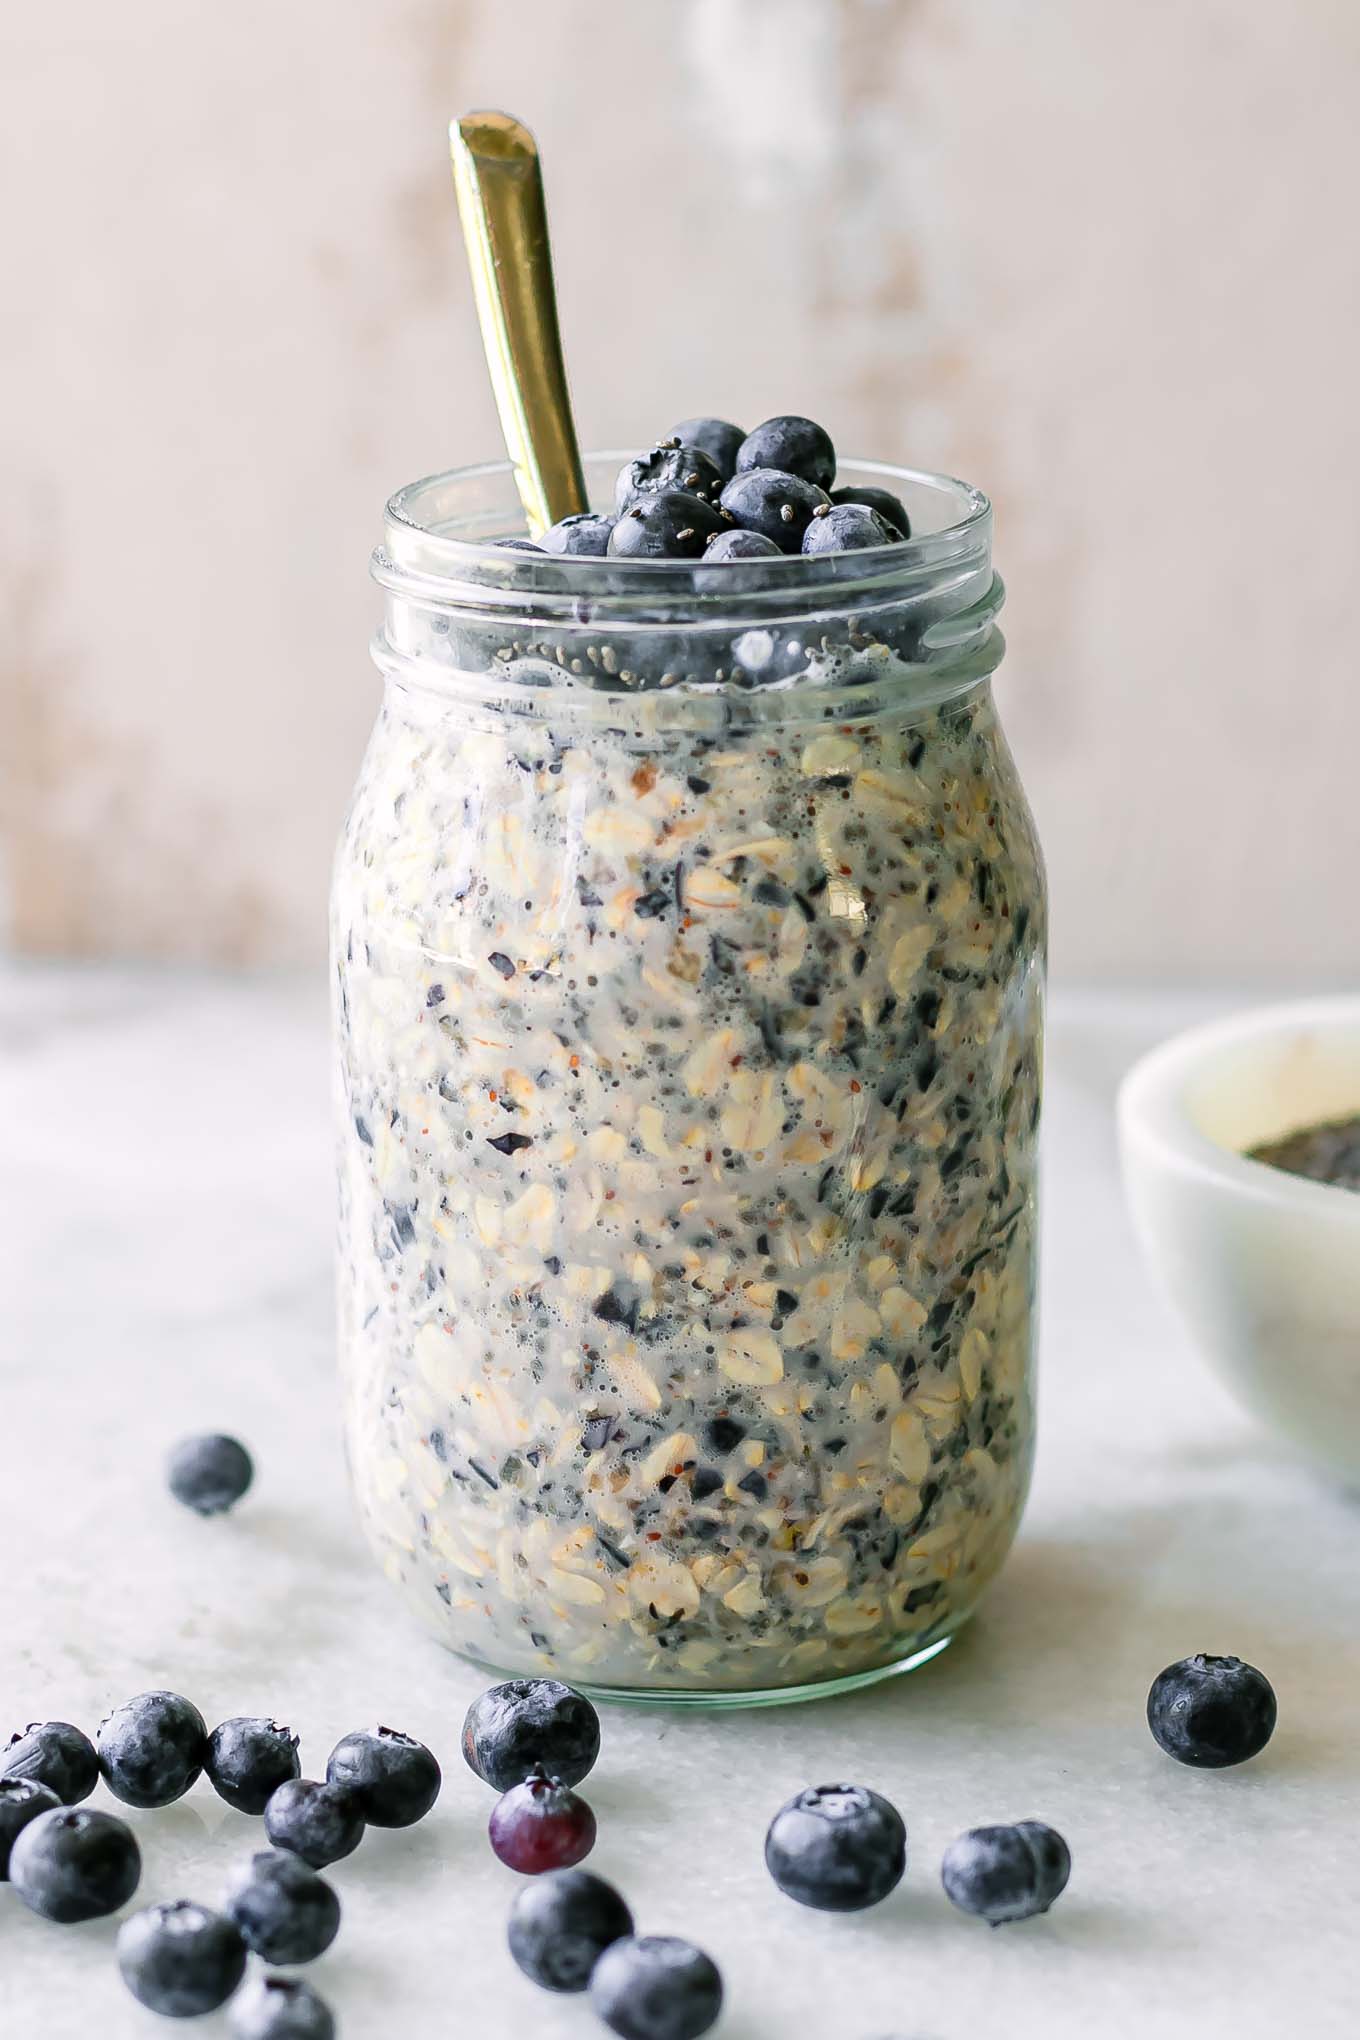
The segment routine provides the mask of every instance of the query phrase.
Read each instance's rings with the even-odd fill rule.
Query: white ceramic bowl
[[[1246,1157],[1243,1150],[1311,1124],[1360,1112],[1360,998],[1346,996],[1253,1011],[1181,1034],[1143,1058],[1123,1081],[1117,1109],[1126,1194],[1148,1259],[1210,1362],[1243,1405],[1282,1438],[1349,1482],[1360,1481],[1360,1193],[1294,1176]]]

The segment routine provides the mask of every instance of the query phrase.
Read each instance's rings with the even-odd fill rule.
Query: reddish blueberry
[[[589,1805],[559,1780],[550,1777],[540,1767],[503,1795],[490,1816],[489,1835],[494,1854],[509,1867],[528,1876],[568,1868],[582,1861],[592,1850],[596,1836],[596,1820]]]

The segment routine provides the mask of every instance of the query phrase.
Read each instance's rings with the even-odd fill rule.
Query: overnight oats
[[[375,652],[387,685],[336,863],[332,928],[341,1128],[341,1337],[351,1469],[366,1529],[386,1569],[444,1641],[477,1662],[619,1693],[742,1699],[870,1677],[929,1655],[970,1612],[1012,1543],[1030,1474],[1044,919],[1043,873],[1030,816],[993,707],[989,678],[1001,655],[986,501],[957,482],[861,467],[862,496],[888,484],[910,511],[912,539],[817,554],[725,547],[719,563],[493,546],[517,522],[511,473],[499,466],[421,482],[393,499],[374,568],[388,601]],[[618,459],[587,464],[605,502]]]

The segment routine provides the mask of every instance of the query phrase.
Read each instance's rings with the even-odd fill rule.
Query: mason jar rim
[[[598,623],[607,614],[645,613],[658,603],[698,619],[719,614],[735,600],[772,613],[825,598],[839,603],[874,596],[902,599],[989,567],[992,506],[983,491],[955,477],[880,461],[846,458],[838,466],[838,481],[887,487],[908,498],[908,511],[938,509],[945,520],[902,541],[850,552],[730,561],[626,559],[519,551],[494,544],[522,514],[510,460],[488,461],[428,475],[395,491],[386,504],[383,539],[372,556],[372,575],[389,593],[432,606],[493,613],[588,597]],[[583,462],[592,498],[599,502],[619,469],[638,449],[592,451]]]

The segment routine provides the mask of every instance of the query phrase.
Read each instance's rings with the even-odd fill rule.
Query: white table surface
[[[861,1695],[818,1705],[700,1719],[659,1710],[611,1712],[589,1793],[601,1825],[593,1866],[620,1884],[644,1929],[692,1936],[720,1962],[729,1996],[716,2040],[1048,2040],[1353,2034],[1360,2000],[1360,1507],[1279,1456],[1203,1371],[1140,1268],[1117,1188],[1110,1103],[1118,1076],[1143,1045],[1226,1001],[1105,998],[1057,1000],[1049,1056],[1041,1441],[1033,1500],[1011,1564],[974,1628],[930,1668]],[[316,984],[14,967],[0,980],[0,1727],[59,1716],[93,1729],[109,1705],[153,1685],[183,1690],[209,1718],[271,1712],[299,1729],[310,1775],[342,1732],[380,1719],[426,1738],[445,1764],[446,1788],[428,1821],[407,1833],[373,1833],[332,1875],[346,1913],[338,1943],[306,1973],[333,2001],[344,2040],[586,2040],[600,2031],[584,2001],[537,1993],[504,1952],[503,1922],[517,1879],[491,1858],[483,1832],[491,1798],[457,1754],[462,1711],[485,1680],[417,1632],[368,1558],[349,1511],[332,1380],[330,1162],[323,998]],[[812,1914],[780,1897],[760,1861],[767,1817],[797,1787],[844,1775],[882,1789],[904,1810],[912,1854],[906,1883],[881,1907],[851,1919]],[[0,1890],[0,2034],[7,2040],[132,2040],[168,2030],[126,1993],[113,1964],[114,1921],[57,1929]],[[1195,1774],[1161,1756],[1142,1720],[1147,1685],[1163,1664],[1197,1649],[1241,1654],[1266,1669],[1280,1694],[1280,1729],[1264,1757],[1237,1772]],[[1070,1891],[1047,1919],[995,1932],[952,1911],[937,1883],[942,1847],[965,1826],[1037,1814],[1066,1833],[1075,1859]],[[263,1837],[201,1782],[174,1808],[133,1815],[147,1866],[137,1901],[220,1898],[228,1865]],[[258,1456],[257,1487],[233,1518],[200,1524],[165,1495],[160,1461],[177,1434],[206,1427],[238,1431]],[[221,2014],[185,2030],[219,2036]]]

